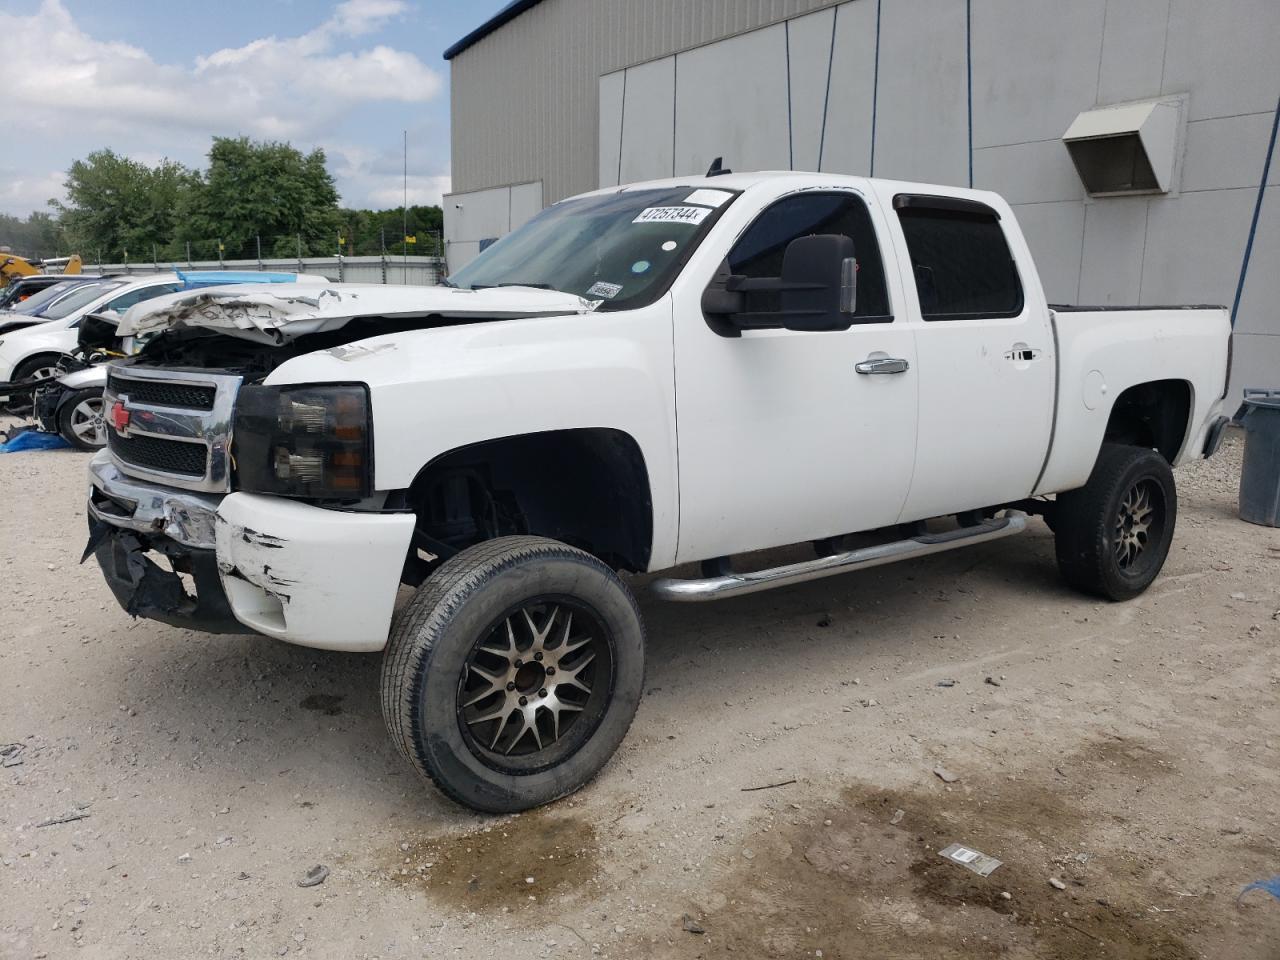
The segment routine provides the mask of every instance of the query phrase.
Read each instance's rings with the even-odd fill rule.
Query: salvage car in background
[[[0,383],[19,383],[45,379],[57,375],[60,358],[75,347],[77,340],[76,329],[81,319],[89,313],[115,313],[121,315],[136,303],[181,288],[175,273],[131,277],[104,278],[83,283],[64,291],[33,314],[11,320],[24,325],[22,329],[5,331],[0,337]],[[10,413],[24,415],[31,410],[31,394],[15,392],[0,399]]]
[[[105,308],[85,314],[70,327],[57,333],[57,346],[63,346],[74,338],[74,345],[64,351],[52,373],[41,377],[42,384],[34,393],[34,412],[42,431],[59,434],[73,446],[85,450],[98,449],[106,443],[102,397],[107,378],[105,369],[99,365],[109,359],[126,355],[130,348],[115,336],[115,326],[121,316],[120,303],[126,312],[130,305],[121,296],[108,302]],[[263,271],[200,271],[176,273],[180,294],[205,288],[254,283],[298,283],[315,285],[329,282],[321,275]],[[163,283],[157,293],[139,297],[135,302],[144,303],[171,292],[172,283]],[[54,337],[40,338],[43,343],[54,343]],[[91,332],[85,330],[94,321]],[[181,302],[181,295],[171,302]]]
[[[109,281],[110,277],[85,276],[81,277],[62,278],[18,303],[12,303],[0,313],[0,336],[18,330],[37,325],[51,319],[57,319],[60,314],[55,308],[70,296],[75,290],[88,284],[97,284]]]
[[[194,629],[257,633],[310,647],[382,653],[381,704],[390,739],[409,763],[453,799],[485,811],[511,812],[551,801],[583,786],[621,744],[642,695],[646,635],[634,597],[617,573],[702,565],[651,584],[666,600],[714,600],[995,540],[1023,531],[1029,514],[1044,514],[1055,532],[1058,569],[1072,587],[1116,601],[1138,596],[1162,570],[1174,533],[1178,505],[1171,466],[1213,454],[1222,436],[1231,329],[1225,308],[1050,306],[1011,206],[989,191],[821,174],[759,173],[635,183],[557,202],[482,253],[440,288],[336,286],[315,296],[298,287],[206,291],[199,311],[152,303],[130,312],[119,332],[152,336],[139,355],[108,364],[108,447],[89,464],[89,549],[127,612]],[[811,543],[815,556],[770,569],[740,569],[753,550]],[[418,591],[395,613],[402,583]]]
[[[16,309],[37,294],[57,284],[66,283],[71,280],[89,280],[100,279],[94,275],[80,275],[73,278],[60,274],[39,274],[31,276],[19,278],[0,290],[0,314]]]

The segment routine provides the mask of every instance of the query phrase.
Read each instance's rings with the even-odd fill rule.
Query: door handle
[[[906,372],[909,368],[908,360],[895,358],[869,359],[855,364],[856,373],[867,375],[897,374]]]

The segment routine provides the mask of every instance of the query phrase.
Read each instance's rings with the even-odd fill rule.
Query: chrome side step
[[[759,571],[727,574],[722,576],[698,579],[661,578],[652,583],[651,588],[661,598],[672,601],[695,602],[727,598],[803,582],[860,569],[878,566],[905,559],[925,556],[965,546],[996,540],[1021,532],[1027,525],[1027,516],[1019,512],[1010,512],[1004,516],[988,520],[978,525],[938,534],[931,534],[822,557],[808,561]]]

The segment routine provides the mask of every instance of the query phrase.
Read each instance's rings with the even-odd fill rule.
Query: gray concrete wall
[[[810,169],[967,185],[1000,191],[1013,203],[1053,301],[1111,304],[1222,303],[1235,308],[1237,324],[1235,395],[1242,385],[1280,385],[1280,190],[1280,158],[1261,182],[1280,108],[1280,76],[1274,45],[1280,34],[1280,4],[1273,0],[857,0],[843,3],[548,0],[453,60],[454,167],[468,190],[535,176],[545,180],[544,201],[618,182],[700,172],[719,154],[733,169]],[[1178,181],[1167,196],[1087,198],[1060,138],[1077,114],[1096,106],[1173,94],[1187,96]]]
[[[322,257],[252,260],[203,261],[160,263],[104,264],[84,263],[84,273],[115,273],[137,275],[174,271],[260,270],[287,273],[305,273],[324,276],[331,280],[352,283],[377,283],[423,285],[435,285],[444,274],[444,262],[441,258],[417,256],[401,257],[390,255],[384,258],[375,256],[347,257]]]

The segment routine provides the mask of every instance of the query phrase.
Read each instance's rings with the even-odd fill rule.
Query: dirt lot
[[[0,744],[17,743],[0,768],[0,957],[501,957],[1148,958],[1280,958],[1280,902],[1241,887],[1280,872],[1280,533],[1242,523],[1234,516],[1240,437],[1215,460],[1179,472],[1183,507],[1165,575],[1137,602],[1106,606],[1070,593],[1055,578],[1051,534],[1037,521],[1029,534],[996,544],[711,606],[677,607],[643,600],[651,639],[647,692],[625,746],[597,781],[573,799],[519,818],[484,818],[453,806],[416,779],[384,739],[376,692],[378,658],[309,651],[254,637],[208,637],[129,618],[117,608],[92,563],[82,567],[84,454],[0,455],[0,552],[10,600],[0,612]],[[955,840],[1005,862],[985,880],[937,856]],[[316,863],[332,871],[324,884],[304,890],[296,882]]]

